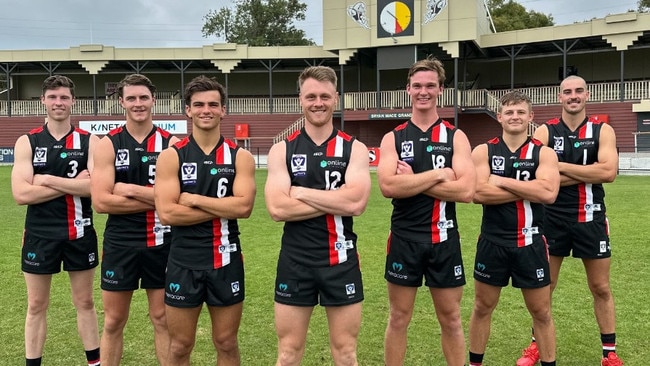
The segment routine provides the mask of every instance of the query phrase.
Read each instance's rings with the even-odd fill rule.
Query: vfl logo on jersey
[[[116,154],[116,158],[115,163],[116,170],[126,170],[129,168],[130,162],[130,157],[129,150],[127,149],[118,149]]]
[[[47,147],[36,147],[34,152],[33,161],[33,165],[36,166],[44,166],[47,162]]]
[[[585,204],[584,206],[584,210],[587,212],[594,212],[601,211],[601,205],[599,204]]]
[[[198,172],[197,164],[193,162],[194,163],[183,163],[181,167],[181,179],[183,185],[192,185],[196,184],[197,178],[197,170]]]
[[[493,173],[498,174],[503,174],[505,170],[505,158],[502,156],[493,156],[492,158],[491,165],[491,169]]]
[[[554,148],[553,148],[556,153],[563,153],[564,151],[564,137],[554,137]]]
[[[347,284],[345,285],[346,291],[346,295],[348,295],[348,296],[356,294],[356,287],[354,283],[350,283],[352,284]]]
[[[400,156],[401,160],[408,161],[412,161],[414,156],[414,152],[413,141],[403,141],[401,144],[401,149]]]
[[[236,294],[240,292],[240,286],[239,281],[236,281],[231,283],[231,290],[233,294]]]
[[[462,265],[457,265],[455,266],[454,267],[454,274],[457,278],[458,277],[462,276],[463,272],[463,270]]]
[[[291,170],[293,175],[296,176],[304,176],[306,175],[307,167],[307,156],[304,154],[293,154],[291,158]]]

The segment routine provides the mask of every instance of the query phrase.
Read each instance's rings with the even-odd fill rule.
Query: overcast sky
[[[201,29],[204,22],[203,18],[211,9],[216,10],[233,2],[227,0],[42,0],[0,0],[0,50],[67,48],[83,44],[95,43],[119,47],[197,47],[223,41],[213,36],[209,38],[202,37]],[[552,15],[556,24],[568,24],[638,8],[636,0],[516,0],[528,9]],[[322,0],[301,0],[308,5],[307,19],[296,26],[306,31],[307,36],[322,46]]]

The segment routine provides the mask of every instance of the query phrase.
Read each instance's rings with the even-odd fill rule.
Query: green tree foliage
[[[527,11],[525,7],[512,0],[488,0],[488,7],[497,32],[517,30],[550,26],[554,26],[553,17],[549,13],[548,15],[534,11]],[[639,0],[642,1],[650,1],[650,0]]]
[[[650,12],[650,0],[639,0],[638,3],[638,11],[641,12]]]
[[[281,46],[314,45],[313,40],[307,39],[304,31],[296,28],[293,22],[304,20],[307,5],[297,0],[234,0],[234,9],[230,7],[223,7],[218,10],[210,10],[208,14],[204,16],[205,23],[202,28],[203,37],[208,37],[212,35],[223,38],[228,43],[247,44],[251,46]]]

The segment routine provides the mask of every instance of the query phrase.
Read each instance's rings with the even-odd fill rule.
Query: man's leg
[[[308,327],[310,318],[313,311],[313,307],[305,306],[307,307],[285,305],[276,302],[274,307],[275,309],[275,326],[278,339],[278,357],[276,362],[276,366],[295,366],[300,365],[305,349],[305,345]]]
[[[102,294],[104,314],[104,326],[100,344],[101,360],[103,366],[108,366],[119,365],[122,357],[123,347],[123,331],[129,316],[129,312],[133,291],[109,291],[103,290]]]
[[[359,302],[354,304],[342,306],[328,306],[326,310],[328,321],[330,336],[330,348],[335,365],[340,366],[357,366],[357,340],[361,324],[362,312],[362,303]]]
[[[594,301],[594,311],[600,331],[603,353],[603,358],[607,360],[607,364],[618,365],[622,363],[616,354],[616,325],[615,306],[613,297],[610,286],[610,270],[611,258],[604,258],[602,259],[583,259],[583,263],[585,268],[589,288],[592,294]],[[612,354],[613,359],[609,359],[611,352]]]
[[[498,303],[501,291],[501,287],[494,286],[480,282],[475,280],[475,298],[473,310],[470,320],[469,327],[469,352],[481,356],[485,353],[486,346],[489,338],[491,325],[491,316]],[[469,363],[472,364],[472,359]]]
[[[555,350],[556,346],[555,335],[555,328],[551,313],[551,302],[550,285],[545,287],[533,289],[522,289],[522,293],[528,310],[532,317],[537,345],[539,352],[541,362],[551,362],[555,361]]]
[[[199,306],[192,308],[180,308],[169,306],[165,307],[170,342],[169,345],[169,352],[167,359],[169,365],[180,366],[189,365],[191,352],[194,346],[198,319],[203,306]]]
[[[441,342],[444,355],[449,366],[463,366],[465,363],[465,342],[460,313],[460,304],[463,291],[463,286],[452,288],[430,288],[431,295],[441,329]]]
[[[26,284],[27,290],[28,305],[25,323],[25,355],[27,359],[34,359],[42,357],[43,349],[46,337],[47,329],[47,311],[49,304],[50,292],[52,275],[33,274],[24,272],[24,276]]]
[[[517,360],[517,365],[525,365],[534,364],[540,357],[538,348],[536,342],[536,332],[533,325],[532,343],[522,351],[522,356]],[[552,304],[552,295],[558,283],[560,270],[564,257],[549,255],[550,285],[551,296],[550,300]]]
[[[417,290],[417,287],[410,287],[402,286],[390,283],[387,283],[388,294],[390,307],[389,312],[389,318],[385,334],[384,347],[384,361],[386,366],[395,366],[403,364],[407,347],[407,337],[408,327],[412,317]]]
[[[240,354],[237,337],[242,315],[243,307],[243,302],[225,307],[217,307],[209,306],[208,309],[211,317],[212,331],[212,337],[213,343],[217,352],[217,365],[222,366],[236,366],[240,364]]]
[[[560,271],[564,258],[565,257],[549,255],[549,260],[550,277],[551,283],[550,282],[551,299],[552,303],[552,294],[558,284]]]
[[[602,259],[584,259],[583,262],[586,272],[588,285],[594,300],[594,310],[599,328],[601,333],[606,334],[615,333],[615,311],[614,300],[611,292],[609,280],[610,272],[610,258]]]
[[[147,289],[146,291],[148,299],[149,315],[154,331],[154,342],[157,360],[162,365],[166,365],[168,353],[168,349],[170,342],[166,317],[164,298],[164,289]]]
[[[95,270],[92,269],[80,271],[72,271],[68,272],[71,285],[72,300],[77,312],[77,328],[85,351],[99,352],[100,343],[97,316],[93,295],[93,286]],[[98,364],[99,356],[97,353],[97,360],[87,360]]]

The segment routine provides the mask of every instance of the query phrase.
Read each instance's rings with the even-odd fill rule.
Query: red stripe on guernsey
[[[79,149],[81,148],[80,135],[79,131],[75,130],[70,134],[66,137],[65,146],[66,149]]]
[[[216,269],[227,265],[231,263],[231,254],[229,246],[231,244],[229,240],[229,222],[227,219],[219,218],[212,219],[213,227],[213,267]],[[218,165],[225,165],[232,164],[232,157],[231,150],[236,146],[233,141],[225,139],[215,152],[215,163]],[[219,250],[224,248],[228,250]]]
[[[345,137],[340,134],[338,134],[335,138],[331,139],[327,142],[326,151],[326,157],[343,157],[343,144]]]
[[[446,201],[434,199],[431,222],[431,237],[432,243],[439,243],[448,239],[446,211]],[[448,130],[453,129],[453,127],[444,120],[442,123],[438,124],[432,128],[431,137],[431,143],[448,143]]]
[[[584,209],[588,206],[593,207],[593,184],[581,183],[577,185],[578,193],[578,205],[577,209],[578,213],[578,222],[589,222],[593,221],[593,211]],[[578,134],[579,139],[586,139],[593,138],[593,128],[594,122],[588,121],[579,129]],[[586,149],[582,151],[584,152],[582,165],[587,165],[587,151]]]
[[[394,128],[396,129],[393,130],[397,131],[402,130],[406,128],[408,124],[408,122],[405,122],[401,124]]]
[[[67,211],[67,222],[69,237],[70,240],[81,238],[84,234],[83,225],[83,217],[81,200],[79,196],[65,195]],[[81,148],[80,130],[75,130],[65,138],[65,148],[71,150],[75,149],[77,150]],[[78,226],[74,225],[79,222]]]
[[[149,152],[161,152],[163,148],[163,137],[160,129],[158,129],[153,135],[148,138],[147,143],[146,151]]]
[[[235,148],[231,145],[235,144],[229,140],[224,140],[224,142],[215,152],[215,162],[217,165],[232,164],[231,148]]]
[[[347,246],[345,243],[345,238],[343,228],[342,216],[330,215],[328,213],[325,217],[328,230],[328,243],[329,249],[330,267],[347,261]],[[342,244],[341,250],[336,249],[338,243]]]
[[[155,210],[150,210],[146,212],[146,225],[147,237],[146,241],[147,247],[152,247],[162,245],[164,241],[164,236],[165,230],[163,230],[163,225],[161,225],[159,218]],[[157,153],[163,151],[163,135],[168,135],[165,130],[158,129],[146,140],[146,151],[149,153]]]
[[[216,218],[212,220],[213,226],[213,268],[217,269],[225,266],[231,263],[230,251],[228,247],[231,243],[229,241],[229,234],[228,219]],[[223,248],[227,248],[228,249],[220,250]]]
[[[530,205],[530,201],[524,200],[520,200],[516,202],[517,216],[517,246],[520,247],[526,246],[532,244],[532,233],[525,235],[523,230],[532,226],[533,215],[532,210]],[[533,158],[534,144],[532,141],[521,148],[519,158],[529,160]]]
[[[300,135],[301,131],[302,130],[298,130],[294,132],[287,138],[288,141],[292,141],[298,137]]]
[[[146,227],[147,237],[146,239],[147,247],[154,247],[156,244],[156,239],[154,230],[156,219],[155,211],[154,210],[150,210],[146,212]]]
[[[75,206],[75,197],[71,195],[65,195],[66,204],[67,212],[67,221],[69,240],[77,239],[78,235],[77,230],[75,224],[76,211]]]
[[[37,134],[43,131],[44,130],[44,126],[40,126],[38,127],[33,129],[29,131],[29,134]]]

